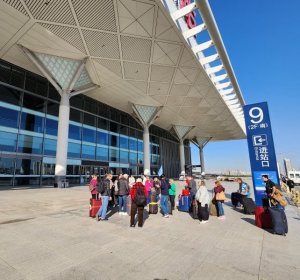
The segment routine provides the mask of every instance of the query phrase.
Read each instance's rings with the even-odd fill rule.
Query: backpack
[[[134,199],[134,203],[135,202],[137,206],[145,206],[146,204],[146,197],[143,189],[138,187],[136,191],[136,195]]]

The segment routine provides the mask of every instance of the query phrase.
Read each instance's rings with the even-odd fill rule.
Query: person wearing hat
[[[161,190],[161,194],[160,203],[163,216],[163,217],[168,218],[169,218],[168,199],[169,201],[169,190],[170,186],[169,182],[163,173],[161,176],[161,187],[160,185]]]

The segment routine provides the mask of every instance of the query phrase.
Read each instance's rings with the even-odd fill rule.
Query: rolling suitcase
[[[231,193],[231,202],[234,207],[238,207],[237,206],[240,201],[240,193],[236,192],[232,192],[234,193]]]
[[[216,202],[211,202],[209,208],[209,214],[212,216],[217,216],[217,213]]]
[[[149,214],[157,214],[158,212],[158,203],[156,202],[150,202],[149,205]]]
[[[171,216],[172,214],[172,208],[170,199],[168,199],[168,211]]]
[[[245,197],[242,199],[242,203],[244,207],[244,214],[255,214],[255,208],[256,206],[254,201],[250,198]]]
[[[272,220],[272,229],[274,234],[278,234],[283,235],[285,236],[288,232],[288,228],[287,219],[284,210],[273,207],[270,207],[268,210],[271,216]]]
[[[131,214],[131,204],[132,202],[131,197],[129,194],[126,199],[126,210],[128,215],[130,216]]]
[[[179,203],[178,210],[181,211],[185,212],[189,212],[190,202],[190,197],[188,196],[180,196],[179,199]]]
[[[90,201],[90,205],[89,216],[93,218],[95,218],[102,204],[102,203],[101,199],[97,200],[98,199],[92,199],[91,197]]]
[[[208,206],[207,203],[204,207],[202,206],[198,206],[199,208],[199,219],[202,220],[208,220],[209,218],[209,213]]]
[[[268,209],[266,209],[263,207],[256,207],[255,210],[255,222],[256,226],[264,229],[268,229],[272,228],[272,221],[271,216]]]
[[[194,199],[192,203],[192,215],[193,219],[198,219],[198,205],[197,200]]]

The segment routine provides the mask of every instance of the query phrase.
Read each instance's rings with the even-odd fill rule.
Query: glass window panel
[[[35,136],[19,134],[18,145],[18,152],[25,153],[42,154],[42,145],[43,139],[40,137],[35,137]]]
[[[55,173],[55,164],[49,164],[43,163],[42,168],[42,175],[54,175]]]
[[[0,157],[0,175],[13,175],[14,173],[14,159],[12,158],[6,158]]]
[[[76,122],[81,123],[81,112],[77,110],[71,108],[70,111],[70,120]]]
[[[132,151],[137,151],[137,140],[135,139],[131,139],[130,137],[129,142],[129,149]]]
[[[119,133],[119,125],[113,122],[110,122],[110,131],[115,133]]]
[[[144,150],[144,146],[142,141],[138,141],[138,150],[139,152],[143,152]]]
[[[120,136],[119,138],[120,144],[120,148],[127,149],[128,149],[128,144],[129,140],[128,142],[128,137],[126,137]]]
[[[96,153],[97,160],[106,161],[108,161],[108,148],[101,147],[97,147],[97,152],[96,150],[97,155]]]
[[[48,84],[47,80],[44,78],[35,74],[28,72],[26,72],[25,89],[32,92],[43,96],[47,96]]]
[[[31,95],[27,93],[24,93],[23,104],[24,107],[35,111],[44,112],[45,107],[44,104],[45,103],[44,99]]]
[[[10,104],[17,105],[17,106],[20,105],[20,98],[22,95],[22,93],[21,92],[10,88],[3,85],[0,85],[0,101],[6,102]],[[0,70],[1,72],[1,68]]]
[[[100,118],[98,118],[98,126],[97,127],[102,129],[107,130],[108,126],[108,121],[104,119]]]
[[[139,140],[143,140],[143,132],[138,130],[135,132],[137,133],[137,137]]]
[[[110,107],[107,105],[99,102],[98,105],[99,115],[105,118],[109,119],[110,117]]]
[[[85,98],[84,110],[91,113],[96,114],[97,114],[97,102],[95,102],[95,100],[90,99],[86,97]]]
[[[0,108],[0,126],[10,127],[14,128],[18,128],[18,126],[19,112],[15,110],[7,108],[1,107]]]
[[[82,145],[82,156],[80,157],[87,159],[95,159],[95,146],[86,145]]]
[[[82,139],[83,141],[95,143],[96,141],[96,130],[94,130],[83,127],[82,130],[83,136],[82,134]]]
[[[33,131],[39,133],[43,133],[44,119],[43,117],[37,116],[33,114],[22,112],[21,114],[21,118],[20,129],[26,130],[29,131]]]
[[[137,153],[130,152],[129,159],[130,164],[137,164]]]
[[[11,69],[11,65],[1,60],[0,63],[0,81],[7,83],[10,83]]]
[[[119,142],[118,144],[119,140],[119,137],[116,135],[112,135],[111,133],[110,138],[110,146],[115,147],[119,147]]]
[[[95,126],[96,122],[96,117],[92,115],[84,113],[84,118],[83,123],[91,126]]]
[[[68,157],[73,158],[80,158],[80,148],[81,150],[80,144],[74,143],[70,143],[69,141],[68,146]]]
[[[103,145],[108,145],[108,133],[103,132],[101,131],[97,131],[97,143]]]
[[[143,158],[143,153],[138,153],[138,164],[143,164],[144,159]]]
[[[44,142],[44,155],[49,155],[54,156],[56,155],[57,141],[52,139],[45,139]]]
[[[47,118],[46,119],[46,134],[53,135],[53,136],[57,136],[58,130],[58,121],[56,120],[51,119]]]
[[[12,70],[10,84],[11,84],[17,87],[23,88],[24,86],[25,74],[24,70],[20,69],[16,67],[12,67]]]
[[[127,114],[121,113],[120,117],[121,115],[121,123],[125,125],[129,125],[129,121],[128,116]]]
[[[54,102],[50,101],[48,101],[47,104],[47,114],[58,117],[59,113],[59,103]]]
[[[152,161],[151,161],[153,165],[159,165],[159,156],[156,155],[152,155]]]
[[[80,109],[83,109],[84,100],[83,99],[83,95],[79,94],[81,95],[76,95],[70,99],[70,106]]]
[[[117,162],[119,161],[119,149],[110,149],[110,161]]]
[[[128,135],[128,127],[121,125],[120,126],[119,133],[123,135],[129,136]]]
[[[17,135],[18,134],[12,133],[11,133],[0,131],[0,150],[3,151],[10,152],[14,152],[16,151]]]
[[[41,161],[40,160],[28,159],[16,159],[16,171],[15,169],[16,175],[40,175],[41,163]]]
[[[81,127],[77,126],[78,125],[69,124],[69,137],[70,139],[81,140]]]
[[[129,154],[128,151],[124,151],[120,150],[120,162],[124,163],[128,163],[128,158]]]
[[[60,101],[61,97],[60,99],[60,95],[57,91],[52,85],[52,84],[49,83],[49,88],[48,97],[51,99],[58,101]]]
[[[80,175],[80,166],[76,165],[67,165],[67,175]]]
[[[131,137],[135,137],[136,135],[136,130],[131,128],[129,128],[129,136]]]

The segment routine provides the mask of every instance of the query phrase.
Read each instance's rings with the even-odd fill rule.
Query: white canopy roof
[[[175,3],[171,0],[135,0],[53,0],[49,1],[29,0],[20,1],[10,0],[1,0],[0,5],[0,58],[8,61],[32,71],[41,74],[35,66],[26,56],[19,45],[23,45],[33,52],[49,54],[66,58],[80,60],[87,58],[86,68],[93,83],[101,86],[86,94],[95,99],[132,114],[131,103],[150,106],[163,107],[154,124],[168,130],[174,125],[194,127],[186,137],[192,138],[197,137],[208,138],[213,141],[245,138],[242,109],[243,99],[237,92],[236,83],[225,70],[218,76],[214,75],[225,67],[213,64],[219,57],[218,53],[205,56],[205,49],[217,44],[210,39],[206,42],[196,45],[190,38],[191,33],[182,19],[174,19]],[[197,31],[204,31],[206,26],[199,26]]]

